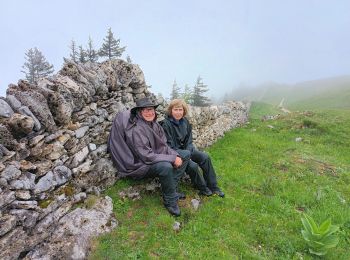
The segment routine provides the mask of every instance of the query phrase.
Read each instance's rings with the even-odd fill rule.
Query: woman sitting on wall
[[[198,172],[198,166],[202,169],[206,187],[196,187],[200,189],[200,194],[209,196],[216,193],[219,197],[224,197],[224,194],[217,185],[216,174],[209,155],[196,149],[192,141],[192,127],[186,117],[185,117],[188,111],[188,107],[184,100],[180,99],[173,99],[171,102],[167,110],[168,117],[162,121],[161,124],[165,132],[167,138],[167,142],[169,146],[180,154],[184,150],[191,152],[191,160],[187,167],[186,172]],[[191,181],[196,185],[196,179]],[[193,176],[197,176],[194,173]]]

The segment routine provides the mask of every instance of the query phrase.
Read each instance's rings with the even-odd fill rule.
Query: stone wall
[[[108,197],[99,196],[101,191],[114,184],[118,178],[118,174],[109,157],[106,143],[112,121],[116,113],[134,106],[134,101],[146,96],[163,105],[158,107],[161,119],[166,105],[164,100],[158,99],[148,90],[143,73],[137,65],[128,63],[122,60],[114,60],[98,63],[77,64],[67,60],[62,69],[53,77],[42,79],[35,85],[20,80],[17,85],[11,84],[7,90],[6,99],[0,96],[0,259],[50,259],[54,258],[73,259],[85,259],[88,251],[90,238],[109,231],[118,225],[112,213],[112,200]],[[249,105],[238,102],[231,102],[221,106],[202,108],[192,107],[189,117],[193,125],[195,143],[201,148],[212,144],[227,131],[246,122]]]

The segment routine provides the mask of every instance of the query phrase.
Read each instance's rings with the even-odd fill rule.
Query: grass
[[[216,169],[219,183],[227,196],[223,199],[216,197],[203,198],[199,211],[194,211],[190,205],[190,200],[197,197],[196,192],[187,184],[182,184],[182,189],[187,193],[187,199],[179,204],[183,214],[177,218],[171,217],[163,207],[159,193],[143,194],[141,201],[121,200],[117,193],[122,189],[140,183],[123,179],[105,193],[113,198],[114,209],[119,225],[115,230],[98,238],[94,243],[90,259],[316,259],[308,252],[308,248],[301,235],[302,224],[300,218],[304,211],[320,223],[330,217],[333,224],[340,226],[340,241],[337,247],[332,249],[323,259],[350,259],[350,139],[349,135],[350,123],[350,110],[333,110],[283,115],[276,120],[260,121],[262,115],[279,113],[272,106],[260,103],[254,103],[251,109],[250,124],[228,133],[208,150]],[[181,222],[181,229],[175,232],[172,227],[175,221]],[[299,137],[301,141],[294,141]]]

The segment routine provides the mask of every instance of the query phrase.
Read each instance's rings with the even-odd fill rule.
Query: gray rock
[[[62,136],[63,132],[64,131],[60,130],[52,134],[47,136],[46,138],[45,136],[45,143],[50,143],[55,140],[61,136]]]
[[[47,100],[43,94],[39,92],[39,90],[31,85],[27,82],[19,79],[18,86],[12,85],[7,89],[7,93],[16,97],[22,104],[22,105],[27,106],[30,110],[45,128],[50,132],[56,131],[56,124],[54,120],[48,105]]]
[[[73,161],[72,159],[71,167],[75,168],[76,167],[84,161],[88,155],[89,154],[89,150],[87,146],[85,147],[73,156]]]
[[[34,180],[35,182],[35,175],[31,173],[27,172],[24,172],[18,179],[10,181],[10,186],[12,189],[21,190],[29,190],[34,189],[35,185]]]
[[[23,106],[18,109],[18,113],[20,113],[20,114],[28,116],[32,118],[34,122],[34,130],[39,131],[41,128],[41,124],[37,118],[30,110],[27,106]]]
[[[16,197],[15,199],[15,192],[11,191],[6,191],[1,193],[0,194],[0,208],[1,208],[8,205],[14,201],[15,201]]]
[[[1,174],[1,177],[5,178],[8,182],[9,181],[16,179],[21,175],[21,171],[19,169],[12,165],[8,165]]]
[[[0,237],[7,233],[11,230],[16,226],[16,222],[17,220],[16,216],[9,215],[5,215],[7,216],[0,217]]]
[[[11,203],[11,208],[18,209],[37,209],[38,202],[36,201],[20,201],[16,200]]]
[[[64,184],[70,180],[72,176],[72,173],[70,169],[65,166],[61,165],[63,166],[58,166],[53,169],[54,178],[57,186],[58,185],[59,186]]]
[[[30,191],[28,190],[16,190],[15,193],[16,199],[21,200],[27,200],[31,199]]]
[[[173,230],[177,232],[180,230],[181,226],[180,222],[175,221],[175,223],[173,225]]]
[[[97,147],[96,144],[92,143],[91,142],[88,146],[90,151],[92,151],[96,150]]]
[[[108,196],[102,199],[98,199],[95,204],[90,210],[78,208],[67,214],[59,220],[57,227],[53,235],[50,239],[50,243],[46,241],[37,247],[27,255],[28,259],[36,259],[40,258],[44,259],[49,256],[55,256],[61,259],[86,259],[90,245],[91,238],[98,236],[100,234],[111,231],[117,225],[116,221],[112,216],[112,201]]]
[[[7,95],[6,98],[7,101],[10,106],[16,111],[23,105],[12,95]]]
[[[32,118],[31,117],[15,113],[14,112],[8,121],[8,124],[10,128],[12,131],[11,131],[14,136],[23,136],[28,134],[31,133],[34,127],[34,122]]]
[[[63,166],[58,166],[53,169],[53,171],[49,171],[46,175],[41,178],[35,186],[34,193],[36,194],[50,190],[53,190],[56,186],[60,186],[64,184],[70,180],[72,176],[72,173],[70,169],[65,166],[61,165]]]
[[[0,100],[0,117],[3,117],[8,118],[12,116],[14,112],[10,106],[5,100],[1,99]]]
[[[39,213],[33,210],[21,209],[13,209],[9,211],[10,214],[16,216],[19,223],[17,224],[21,224],[23,227],[27,228],[31,228],[35,226],[37,222],[39,215]]]
[[[79,139],[83,137],[89,129],[89,126],[85,126],[83,127],[82,127],[76,130],[75,133],[75,137]]]
[[[198,210],[200,203],[200,201],[196,199],[192,199],[191,201],[192,207],[195,209],[193,210]]]
[[[54,175],[52,171],[50,171],[46,173],[46,175],[41,178],[35,186],[34,193],[36,194],[50,190],[53,190],[56,184],[56,183],[54,179]]]

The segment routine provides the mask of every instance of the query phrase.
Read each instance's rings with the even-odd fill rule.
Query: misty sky
[[[199,74],[210,89],[209,96],[213,95],[220,96],[242,83],[252,85],[273,81],[290,84],[302,81],[350,74],[350,0],[263,0],[238,0],[213,1],[205,0],[180,0],[176,1],[166,0],[95,0],[65,0],[55,1],[33,0],[0,0],[0,95],[4,96],[8,83],[15,83],[25,75],[21,71],[24,60],[24,54],[29,48],[37,47],[54,66],[56,72],[62,67],[63,57],[69,57],[69,46],[72,39],[79,45],[86,46],[90,35],[96,48],[100,47],[109,27],[111,27],[115,37],[121,39],[121,46],[127,46],[123,59],[128,53],[135,64],[139,64],[145,75],[147,84],[152,86],[151,91],[168,97],[175,77],[181,88],[186,84],[193,86]]]

